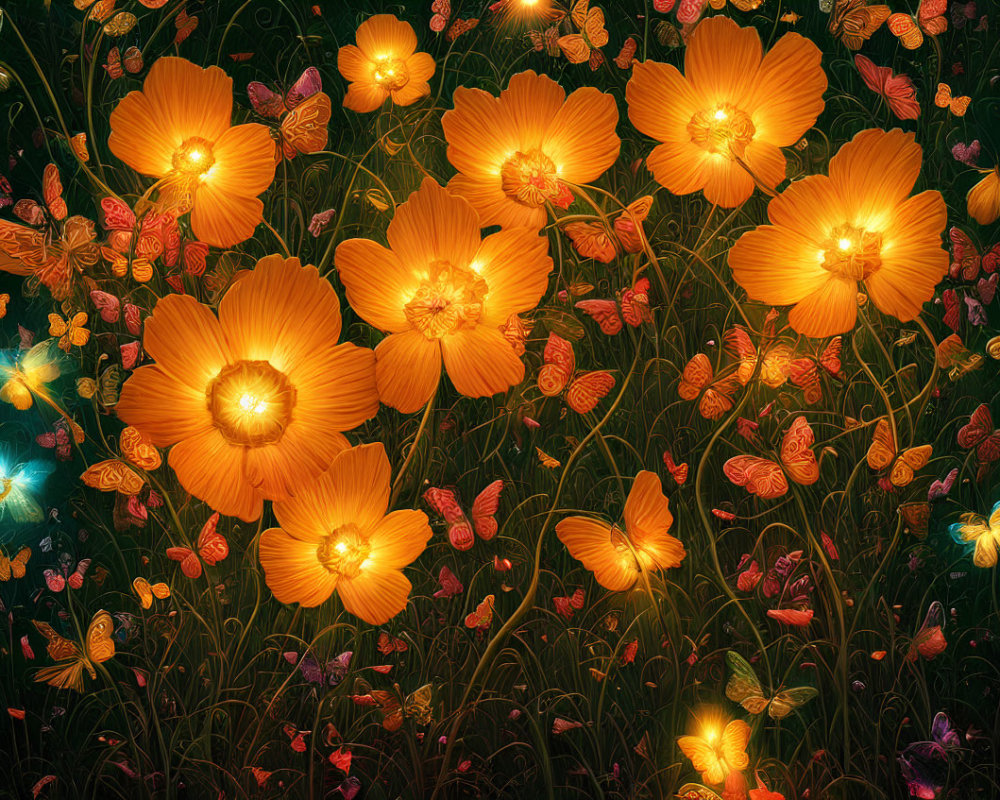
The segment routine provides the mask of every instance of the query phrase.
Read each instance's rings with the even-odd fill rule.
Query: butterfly
[[[919,502],[903,504],[897,508],[905,524],[904,531],[910,533],[920,539],[927,538],[931,508],[929,503]]]
[[[271,90],[263,83],[255,81],[248,84],[247,89],[250,101],[255,111],[262,116],[278,119],[301,104],[304,100],[321,92],[322,88],[322,80],[318,69],[314,67],[308,67],[296,81],[284,96]]]
[[[15,214],[30,225],[40,225],[44,223],[47,216],[56,221],[65,220],[68,214],[68,209],[65,201],[62,196],[63,187],[58,169],[55,164],[51,163],[44,168],[42,190],[44,206],[32,200],[21,200],[15,206]]]
[[[840,39],[849,49],[856,50],[860,49],[864,41],[868,40],[888,18],[891,12],[889,6],[880,4],[868,6],[866,0],[836,0],[828,25],[829,32]]]
[[[907,449],[902,452],[898,452],[887,418],[879,418],[874,431],[872,442],[867,452],[866,460],[871,469],[879,471],[891,466],[889,481],[892,485],[901,488],[906,486],[913,480],[915,473],[926,465],[933,452],[933,445],[924,445]]]
[[[358,704],[375,706],[379,709],[383,719],[382,724],[385,730],[392,732],[401,729],[405,717],[413,718],[418,725],[427,725],[433,720],[433,712],[431,704],[433,693],[432,683],[420,687],[400,701],[401,694],[398,685],[394,685],[394,691],[372,689],[368,683],[359,678],[355,682],[353,700]]]
[[[202,573],[201,559],[209,566],[214,566],[220,561],[225,559],[229,553],[229,544],[223,535],[217,532],[217,526],[220,514],[216,512],[211,515],[202,528],[197,541],[197,553],[186,547],[174,547],[166,549],[166,554],[169,559],[179,562],[183,574],[189,578],[196,579],[200,577]]]
[[[949,472],[943,481],[939,480],[933,481],[928,491],[928,502],[939,500],[947,497],[953,487],[958,475],[959,469],[956,467]]]
[[[536,447],[536,453],[542,466],[549,469],[554,469],[561,466],[561,462],[555,458],[540,449],[541,448]]]
[[[406,652],[409,648],[408,644],[404,641],[395,637],[391,637],[384,631],[380,633],[377,645],[378,651],[384,655],[389,655],[395,652]]]
[[[933,719],[931,730],[931,740],[911,743],[904,748],[897,759],[910,796],[930,800],[938,797],[946,784],[949,771],[949,753],[961,747],[959,737],[945,712],[938,712]]]
[[[685,25],[691,25],[697,22],[708,5],[708,0],[680,0],[677,9],[676,16],[678,21]]]
[[[532,43],[533,50],[537,52],[545,51],[550,57],[558,57],[561,52],[558,42],[559,36],[559,31],[557,26],[554,25],[542,31],[532,30],[527,33]]]
[[[611,374],[605,371],[576,372],[575,354],[571,343],[554,332],[550,332],[543,354],[544,364],[539,372],[537,380],[538,387],[542,394],[548,397],[557,396],[565,390],[565,402],[577,413],[584,414],[592,411],[600,400],[608,394],[615,384],[615,379]]]
[[[726,696],[731,700],[738,703],[752,714],[760,714],[767,708],[769,716],[774,719],[783,719],[794,710],[818,695],[818,690],[813,687],[802,686],[780,691],[769,698],[765,696],[760,682],[750,664],[736,652],[731,650],[726,652],[726,660],[732,672],[726,687]]]
[[[609,299],[592,299],[579,301],[574,305],[597,322],[604,334],[615,335],[622,330],[623,320],[632,327],[639,327],[642,323],[653,321],[649,304],[650,281],[641,277],[632,288],[621,289],[618,293],[618,303]],[[619,303],[621,307],[621,315],[618,309]]]
[[[15,579],[20,579],[24,577],[26,573],[26,567],[32,552],[30,547],[25,546],[20,549],[14,557],[10,558],[2,551],[0,551],[0,581],[7,582],[13,577]]]
[[[572,618],[574,612],[582,609],[585,602],[585,593],[582,588],[578,588],[571,596],[553,596],[553,602],[557,612],[558,613],[568,619]]]
[[[353,651],[346,651],[327,662],[324,668],[310,652],[305,653],[298,663],[299,670],[307,681],[321,685],[325,683],[336,687],[346,676],[353,655]]]
[[[842,338],[838,336],[831,339],[819,356],[805,356],[793,359],[789,364],[789,378],[793,384],[803,389],[804,398],[808,404],[814,404],[822,400],[822,389],[819,368],[821,368],[834,378],[842,378],[841,367]]]
[[[936,363],[940,369],[949,369],[949,378],[954,381],[981,367],[983,363],[983,356],[978,353],[973,353],[966,348],[958,334],[953,334],[938,343],[936,351]]]
[[[755,10],[763,4],[763,0],[728,0],[741,11],[746,12]],[[727,0],[709,0],[709,4],[713,10],[722,10],[726,5]]]
[[[629,36],[625,41],[618,55],[614,59],[615,64],[622,70],[629,70],[635,60],[635,54],[639,45],[634,37]]]
[[[804,416],[798,416],[793,421],[783,437],[780,454],[781,464],[769,459],[743,454],[728,459],[723,466],[723,472],[730,481],[762,499],[774,499],[787,493],[789,487],[786,474],[799,484],[805,486],[815,484],[819,477],[819,467],[811,447],[815,440],[814,434]]]
[[[944,15],[947,10],[947,0],[920,0],[916,17],[905,13],[895,13],[889,16],[886,27],[900,40],[900,44],[905,48],[911,50],[919,48],[924,43],[924,34],[935,36],[944,33],[947,29],[947,20]]]
[[[331,101],[327,94],[321,92],[308,98],[284,117],[280,124],[281,153],[289,160],[299,153],[304,154],[313,153],[324,149],[328,141],[328,125],[331,115]]]
[[[167,599],[170,595],[170,588],[166,583],[160,582],[151,585],[148,580],[142,577],[136,577],[132,583],[133,590],[138,597],[142,608],[148,610],[152,605],[154,597],[158,599]]]
[[[687,479],[689,471],[689,465],[685,462],[677,465],[669,451],[664,451],[663,458],[666,468],[678,485],[683,485]]]
[[[972,414],[968,423],[958,430],[957,443],[964,449],[970,450],[975,448],[977,459],[982,468],[1000,459],[1000,429],[995,429],[993,419],[988,405],[982,403]]]
[[[503,488],[503,480],[495,480],[479,493],[473,503],[471,512],[472,518],[471,526],[454,493],[450,490],[432,487],[424,492],[423,499],[448,523],[448,540],[457,549],[463,551],[470,549],[474,543],[473,529],[484,540],[491,540],[498,532],[498,524],[494,516],[499,508],[499,498]]]
[[[481,631],[485,630],[490,626],[493,616],[495,596],[492,594],[488,594],[472,613],[468,614],[465,619],[465,626],[471,629],[476,629]]]
[[[906,662],[917,662],[918,656],[931,660],[944,651],[947,645],[943,632],[945,621],[943,606],[939,601],[932,601],[929,606],[923,623],[911,642],[905,657]]]
[[[973,281],[978,277],[981,269],[989,274],[995,273],[1000,263],[1000,244],[994,245],[989,251],[982,255],[969,236],[963,230],[953,226],[949,231],[949,238],[952,244],[952,259],[949,269],[949,277],[956,280]]]
[[[604,59],[600,51],[609,41],[609,35],[605,27],[604,11],[599,7],[589,8],[589,0],[577,0],[571,11],[571,20],[579,32],[560,37],[557,43],[569,62],[578,64],[589,61],[592,69],[598,68]]]
[[[687,735],[678,738],[677,745],[692,763],[696,771],[700,773],[703,781],[709,784],[721,784],[732,771],[740,772],[749,766],[749,758],[745,750],[750,738],[750,727],[741,720],[731,720],[721,732],[713,728],[709,730],[702,736]]]
[[[0,400],[9,403],[19,410],[27,410],[32,406],[34,394],[47,399],[45,385],[58,377],[60,373],[59,363],[52,357],[51,342],[45,341],[32,346],[23,356],[18,352],[11,361],[4,353],[0,353],[0,378],[6,378],[0,389]]]
[[[726,350],[740,362],[736,374],[737,378],[742,385],[746,385],[752,376],[757,364],[758,352],[745,328],[740,325],[735,325],[724,333],[724,345]],[[771,388],[777,388],[784,384],[788,377],[792,348],[785,343],[779,343],[767,349],[759,374],[760,381]]]
[[[944,83],[939,83],[937,89],[934,100],[936,106],[943,108],[947,108],[953,115],[961,117],[964,116],[971,102],[971,97],[967,96],[953,96],[950,86]]]
[[[58,347],[68,354],[73,346],[84,346],[89,340],[91,332],[84,327],[88,321],[88,316],[86,312],[81,311],[66,320],[54,313],[48,314],[49,326],[49,334],[54,337],[59,337]]]
[[[178,12],[174,20],[176,31],[174,42],[175,45],[179,45],[186,40],[198,25],[199,17],[188,15],[185,9],[181,8]]]
[[[714,374],[711,363],[705,354],[699,353],[692,357],[683,370],[678,387],[678,395],[683,399],[693,401],[700,396],[698,407],[699,412],[705,419],[714,420],[719,418],[733,407],[732,396],[739,382],[735,376],[729,376],[713,382]]]
[[[464,587],[458,579],[447,566],[442,566],[439,573],[438,580],[441,588],[432,595],[436,598],[451,598],[464,591]]]
[[[54,468],[51,461],[34,460],[27,462],[14,462],[7,453],[0,451],[0,519],[9,514],[15,523],[40,522],[44,517],[41,507],[36,499],[35,495]]]
[[[127,496],[132,496],[138,494],[145,484],[145,479],[123,461],[116,459],[111,459],[95,463],[81,474],[80,479],[88,486],[106,492],[115,491]]]
[[[82,588],[84,576],[93,560],[87,558],[79,561],[74,571],[67,576],[59,573],[51,569],[44,570],[43,575],[47,586],[49,590],[57,593],[62,591],[67,584],[73,589],[78,590]],[[68,565],[63,566],[64,571],[68,571]]]
[[[115,646],[112,637],[114,626],[111,614],[101,609],[93,617],[89,625],[82,646],[60,635],[49,624],[33,619],[34,626],[48,641],[47,652],[58,664],[38,670],[34,678],[35,682],[43,682],[60,689],[68,688],[83,693],[83,672],[85,668],[92,679],[96,679],[95,665],[109,660],[115,653]]]
[[[950,526],[949,531],[956,542],[966,546],[974,544],[973,564],[982,568],[994,567],[997,563],[998,549],[1000,545],[1000,502],[992,507],[990,517],[986,519],[978,515],[970,512],[961,515],[961,521]]]
[[[916,120],[920,114],[920,106],[916,99],[915,87],[908,76],[894,73],[890,67],[878,67],[866,56],[856,54],[854,61],[867,87],[884,99],[895,116],[900,119]]]

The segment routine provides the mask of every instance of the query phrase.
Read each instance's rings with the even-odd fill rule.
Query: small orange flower
[[[451,179],[448,190],[466,198],[478,212],[483,226],[498,225],[505,227],[525,226],[540,229],[547,221],[546,203],[566,207],[573,199],[567,184],[584,184],[596,180],[617,160],[621,144],[615,130],[619,118],[615,98],[592,87],[580,88],[569,95],[552,79],[529,70],[513,76],[507,88],[497,98],[482,90],[459,87],[454,94],[454,109],[443,114],[442,125],[448,144],[447,157],[460,173]]]
[[[566,546],[573,557],[581,561],[584,567],[593,572],[598,583],[612,591],[630,590],[638,578],[640,570],[661,570],[678,567],[687,553],[681,541],[668,533],[673,521],[666,498],[663,494],[659,477],[651,471],[639,471],[626,501],[624,511],[624,530],[600,520],[579,516],[567,517],[556,524],[556,535]]]
[[[138,172],[160,179],[160,203],[181,214],[191,210],[191,228],[198,239],[219,247],[229,247],[249,238],[262,219],[263,204],[257,197],[272,183],[275,166],[275,144],[266,125],[250,124],[231,126],[232,81],[219,67],[202,68],[183,58],[163,57],[154,63],[140,91],[130,92],[111,113],[109,147],[116,156]]]
[[[393,104],[407,106],[430,94],[428,81],[435,71],[435,61],[429,53],[416,52],[417,38],[412,26],[390,14],[379,14],[369,18],[360,24],[356,33],[356,45],[343,45],[338,52],[338,69],[349,85],[342,105],[361,114],[376,110],[391,96]]]
[[[383,624],[404,609],[412,586],[401,570],[419,557],[432,534],[426,514],[415,510],[399,510],[387,514],[390,491],[390,466],[382,443],[357,446],[340,454],[317,480],[293,498],[273,504],[274,512],[280,527],[266,530],[260,539],[260,558],[270,590],[280,602],[312,607],[322,604],[336,591],[346,610],[372,625]]]
[[[398,207],[386,233],[391,250],[367,239],[350,239],[337,246],[335,262],[352,308],[372,325],[391,334],[376,347],[376,377],[382,402],[408,414],[428,402],[438,384],[442,362],[458,393],[471,397],[484,397],[502,392],[523,380],[524,366],[505,334],[512,316],[534,308],[547,288],[547,275],[552,266],[547,240],[531,228],[508,229],[480,239],[480,220],[467,201],[450,194],[431,179],[425,179],[419,190]]]
[[[970,189],[967,195],[967,207],[969,215],[975,219],[980,225],[990,225],[1000,217],[1000,167],[994,167],[974,186]]]
[[[656,180],[674,194],[683,195],[703,190],[708,202],[731,208],[747,200],[754,191],[754,180],[746,168],[765,186],[773,188],[786,178],[786,160],[780,148],[794,144],[815,122],[824,105],[822,96],[828,85],[817,46],[796,33],[788,33],[763,57],[760,37],[755,28],[740,28],[731,18],[720,16],[701,21],[690,39],[685,57],[685,75],[671,65],[650,61],[635,64],[626,90],[629,118],[639,131],[661,142],[646,160]]]
[[[337,344],[342,325],[336,292],[313,266],[301,267],[297,259],[273,255],[261,259],[254,270],[233,284],[219,304],[219,318],[189,295],[170,295],[160,300],[145,324],[143,348],[158,363],[138,368],[124,385],[116,412],[126,423],[138,429],[157,447],[173,445],[168,460],[183,488],[219,512],[251,521],[260,517],[263,499],[282,500],[297,492],[328,467],[335,455],[349,446],[342,433],[373,417],[378,409],[373,352],[348,343]]]
[[[768,204],[768,216],[771,222],[743,235],[728,253],[734,277],[752,299],[773,305],[795,305],[788,317],[793,328],[806,336],[825,337],[851,330],[856,322],[858,282],[863,282],[868,295],[879,310],[906,322],[915,318],[949,268],[950,259],[940,240],[948,216],[941,193],[929,190],[908,198],[921,170],[922,150],[911,133],[870,129],[858,134],[829,161],[829,176],[813,175],[797,181]]]

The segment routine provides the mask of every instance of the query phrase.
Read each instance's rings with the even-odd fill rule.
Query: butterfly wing
[[[26,573],[26,566],[30,558],[32,550],[26,546],[20,549],[13,559],[8,560],[10,573],[16,579],[20,579],[24,577]]]
[[[788,493],[788,483],[780,466],[772,460],[750,455],[738,455],[727,460],[723,466],[723,472],[733,484],[744,487],[747,491],[763,499],[774,499]]]
[[[575,411],[581,415],[592,411],[600,400],[608,394],[615,384],[615,379],[610,373],[603,371],[592,371],[579,374],[571,383],[565,397],[567,404]]]
[[[430,723],[433,717],[431,704],[433,691],[432,684],[427,684],[417,689],[405,698],[403,705],[403,713],[407,716],[413,718],[418,725],[426,725]]]
[[[676,796],[682,800],[723,800],[718,794],[709,788],[699,784],[689,783],[681,786],[678,790]]]
[[[684,400],[695,400],[703,389],[707,388],[712,381],[714,373],[711,363],[706,355],[701,352],[692,357],[683,370],[678,387],[678,395]]]
[[[41,635],[47,639],[46,651],[53,660],[60,661],[77,656],[81,653],[75,643],[59,634],[47,623],[36,620],[32,620],[35,627]]]
[[[109,459],[95,464],[90,467],[80,476],[82,481],[88,486],[104,491],[116,491],[127,496],[138,495],[145,483],[144,478],[139,475],[118,459]]]
[[[144,578],[140,577],[136,577],[132,583],[133,590],[138,597],[142,608],[147,609],[151,608],[153,599],[152,589],[148,581]]]
[[[228,543],[224,536],[216,530],[219,519],[219,513],[215,512],[204,525],[199,535],[198,542],[198,553],[208,566],[214,566],[220,561],[225,559],[229,553]]]
[[[328,125],[331,115],[331,102],[329,96],[321,92],[306,99],[283,119],[281,123],[284,156],[291,158],[297,153],[313,153],[324,149],[328,141]]]
[[[464,587],[451,570],[446,566],[442,566],[439,572],[438,580],[442,588],[434,593],[434,597],[444,597],[449,598],[461,593],[464,591]]]
[[[680,736],[677,741],[677,745],[684,754],[692,763],[696,771],[700,773],[705,782],[711,784],[718,784],[723,781],[727,772],[726,765],[722,763],[714,747],[707,741],[701,737],[695,736]]]
[[[285,107],[290,111],[295,110],[303,101],[320,93],[322,89],[322,81],[321,76],[317,68],[309,66],[302,74],[289,91],[284,101]]]
[[[84,688],[83,679],[84,662],[78,653],[70,663],[41,668],[35,675],[34,681],[46,683],[58,689],[71,689],[81,694]]]
[[[947,29],[947,19],[944,15],[947,11],[947,0],[921,0],[918,10],[917,18],[920,26],[927,34],[935,36],[944,33]]]
[[[768,709],[769,715],[775,719],[785,719],[792,711],[818,696],[818,690],[813,687],[794,687],[790,689],[779,691],[772,700]]]
[[[919,48],[923,44],[924,38],[917,21],[911,15],[903,13],[895,13],[888,16],[887,27],[897,37],[904,48],[912,50]]]
[[[638,576],[637,565],[621,539],[621,532],[611,527],[608,523],[585,517],[573,516],[562,519],[556,525],[557,536],[569,551],[571,556],[581,562],[586,569],[592,572],[599,584],[611,591],[625,591],[633,586]]]
[[[279,118],[285,111],[284,101],[280,94],[274,92],[262,83],[254,81],[247,85],[247,90],[252,106],[257,113],[264,117]]]
[[[115,647],[112,635],[114,631],[114,626],[111,614],[101,609],[94,616],[88,628],[85,641],[87,658],[94,663],[103,663],[115,655]]]
[[[496,480],[490,484],[478,495],[473,503],[471,512],[473,524],[476,532],[483,540],[490,540],[495,536],[498,530],[498,524],[495,518],[499,505],[499,498],[503,488],[503,480]]]
[[[624,328],[617,304],[612,300],[604,299],[580,300],[574,305],[597,322],[603,333],[610,335],[618,334]]]
[[[584,38],[582,34],[569,34],[560,37],[557,41],[559,47],[569,62],[575,64],[579,64],[589,61],[591,49]]]
[[[698,410],[702,417],[709,420],[716,420],[733,408],[733,402],[732,395],[736,390],[738,383],[737,379],[731,376],[717,381],[704,391],[698,405]]]
[[[933,450],[932,445],[928,444],[906,450],[901,454],[894,464],[890,474],[890,483],[900,488],[907,486],[913,480],[915,473],[926,465],[932,454]]]
[[[793,421],[783,439],[781,450],[781,461],[788,476],[801,485],[811,485],[817,482],[819,478],[819,467],[814,453],[811,448],[815,440],[814,433],[804,416],[798,416]]]
[[[873,439],[866,456],[866,460],[870,468],[877,471],[884,469],[892,463],[896,455],[896,449],[887,418],[880,418],[877,423],[873,435]]]
[[[64,220],[68,213],[67,205],[62,197],[63,188],[58,169],[55,164],[50,163],[45,168],[43,174],[43,196],[50,213],[55,220]]]
[[[756,715],[761,713],[768,704],[768,699],[764,696],[761,684],[750,664],[736,652],[731,650],[726,652],[726,660],[732,672],[725,690],[726,696],[734,702],[738,703],[749,712]]]
[[[166,549],[166,556],[170,559],[179,562],[182,571],[185,576],[192,579],[196,579],[200,577],[202,573],[202,567],[201,562],[193,551],[186,547],[174,547]]]
[[[749,725],[741,720],[733,720],[728,723],[723,731],[720,742],[720,748],[723,758],[730,769],[736,771],[744,771],[749,765],[749,758],[746,752],[746,747],[749,742],[751,731]]]
[[[571,343],[554,333],[550,333],[543,354],[544,364],[538,374],[538,386],[543,395],[551,397],[560,394],[567,385],[575,372],[575,356]]]
[[[970,449],[977,446],[992,433],[994,427],[992,415],[988,404],[980,404],[972,414],[968,423],[958,430],[957,442],[963,449]]]

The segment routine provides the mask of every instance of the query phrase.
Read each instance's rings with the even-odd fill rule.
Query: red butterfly
[[[931,660],[945,650],[947,646],[947,642],[943,633],[945,622],[943,607],[939,601],[933,601],[930,605],[923,623],[911,643],[905,658],[909,662],[916,662],[919,656]]]
[[[792,360],[789,365],[789,378],[793,384],[803,389],[804,393],[804,398],[808,404],[814,404],[822,398],[822,388],[820,380],[819,367],[825,370],[830,376],[838,379],[842,377],[841,368],[842,337],[838,336],[831,339],[823,351],[818,357],[808,356],[800,357]]]
[[[553,597],[553,602],[558,613],[568,619],[572,618],[574,611],[583,609],[585,599],[585,593],[582,588],[578,588],[571,596]]]
[[[637,48],[637,42],[634,37],[629,36],[623,45],[619,55],[614,58],[615,63],[621,70],[626,70],[631,68]]]
[[[949,231],[949,238],[952,244],[952,261],[949,268],[949,277],[956,280],[960,278],[966,281],[973,281],[978,277],[981,267],[988,274],[994,273],[1000,265],[1000,244],[994,245],[985,255],[981,255],[978,249],[967,234],[956,227],[952,227]]]
[[[669,451],[664,451],[663,458],[665,465],[673,478],[678,485],[683,485],[688,477],[689,470],[689,466],[686,462],[678,465],[674,461],[672,456]]]
[[[202,560],[211,567],[228,556],[229,548],[227,540],[216,530],[220,514],[215,511],[204,525],[199,535],[197,545],[197,554],[188,547],[173,547],[166,550],[167,558],[180,562],[182,573],[189,578],[196,579],[202,575]]]
[[[74,571],[67,576],[68,569],[68,565],[63,565],[63,575],[51,569],[44,570],[43,574],[46,584],[50,591],[57,592],[61,592],[67,584],[73,589],[78,590],[82,587],[85,574],[92,562],[89,558],[79,561]]]
[[[618,292],[618,303],[609,299],[594,299],[578,301],[575,306],[595,320],[606,335],[614,335],[620,332],[623,326],[622,319],[632,327],[639,327],[642,323],[653,321],[649,303],[649,293],[650,283],[648,279],[640,278],[632,288],[623,289]],[[618,309],[619,303],[621,307],[621,316]]]
[[[550,397],[557,396],[565,390],[565,402],[576,412],[582,414],[590,412],[602,398],[606,396],[615,385],[615,380],[611,374],[605,371],[576,372],[575,355],[571,343],[551,331],[543,354],[544,364],[539,372],[537,381],[539,389],[543,395]]]
[[[964,449],[975,449],[979,467],[977,480],[981,479],[987,467],[1000,458],[1000,429],[995,429],[993,419],[988,405],[982,403],[972,414],[969,422],[958,431],[957,442]]]
[[[495,518],[503,485],[503,480],[496,480],[487,486],[475,499],[472,506],[472,521],[471,525],[460,505],[454,492],[448,489],[430,488],[424,492],[423,499],[448,523],[448,538],[453,547],[462,551],[470,549],[474,543],[473,529],[484,540],[491,540],[498,532],[498,524]]]
[[[863,55],[856,54],[855,63],[867,87],[882,97],[897,118],[916,120],[920,113],[920,106],[916,98],[914,85],[908,75],[896,74],[888,67],[880,67]]]
[[[441,588],[433,594],[435,598],[450,598],[464,591],[464,587],[458,579],[447,566],[442,566],[438,578]]]
[[[252,105],[255,111],[262,116],[279,119],[287,112],[292,111],[306,99],[322,91],[322,80],[318,69],[314,67],[308,67],[294,84],[284,97],[279,93],[274,92],[261,82],[254,81],[247,85],[247,91]]]
[[[465,621],[465,627],[481,630],[485,630],[490,626],[493,616],[495,596],[489,593],[477,607],[475,611],[467,615]]]
[[[408,644],[404,641],[398,638],[389,636],[385,631],[380,633],[377,645],[378,650],[384,655],[389,655],[395,652],[406,652],[409,648]]]

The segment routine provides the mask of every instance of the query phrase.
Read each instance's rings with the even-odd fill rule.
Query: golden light
[[[251,413],[259,415],[267,411],[268,404],[265,400],[261,400],[249,393],[244,393],[239,397],[238,404],[241,410],[247,413]]]
[[[193,150],[189,153],[189,157],[191,161],[196,162],[200,161],[202,157],[201,151],[197,150]]]
[[[475,260],[469,264],[469,269],[476,274],[480,275],[484,266],[482,262]]]
[[[852,242],[846,238],[841,238],[838,242],[838,246],[840,250],[845,251],[849,250],[852,246]]]
[[[706,741],[711,744],[715,742],[719,735],[718,728],[714,725],[708,725],[704,728],[702,737]]]
[[[725,110],[720,108],[715,112],[714,117],[715,119],[720,121],[726,119],[728,115]]]

